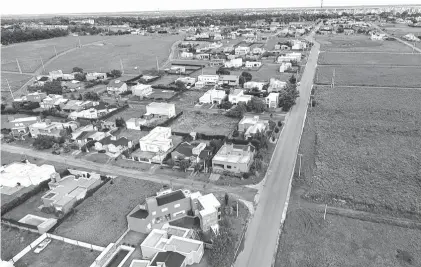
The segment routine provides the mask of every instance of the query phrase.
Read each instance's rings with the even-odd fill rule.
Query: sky
[[[183,10],[206,9],[214,9],[255,8],[292,7],[320,7],[320,0],[215,0],[211,1],[195,0],[156,0],[152,1],[144,0],[120,0],[116,1],[96,0],[73,0],[69,1],[45,0],[17,0],[11,1],[3,0],[1,6],[1,15],[35,14],[75,13],[119,12],[130,11],[148,11],[167,10]],[[330,6],[380,5],[393,5],[414,4],[421,5],[421,0],[323,0],[323,6]]]

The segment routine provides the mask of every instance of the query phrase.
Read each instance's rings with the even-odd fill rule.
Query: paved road
[[[228,192],[242,199],[253,202],[257,190],[241,186],[235,187],[218,186],[213,184],[204,182],[172,177],[167,175],[159,174],[151,174],[137,170],[131,169],[127,169],[112,165],[101,164],[86,160],[80,159],[76,159],[70,156],[62,155],[54,155],[50,153],[14,146],[3,143],[1,145],[1,150],[12,153],[21,154],[44,159],[55,162],[64,164],[78,168],[88,168],[99,173],[119,176],[123,176],[159,183],[171,184],[177,186],[183,186],[199,190],[207,190],[213,192]]]
[[[276,147],[267,175],[265,185],[260,194],[260,200],[252,220],[249,224],[245,237],[245,242],[243,251],[239,255],[235,264],[236,267],[267,267],[271,266],[277,249],[277,244],[282,223],[284,221],[289,198],[291,182],[302,132],[306,116],[306,113],[317,62],[320,45],[315,41],[299,86],[300,96],[291,111]],[[313,36],[314,32],[310,35]]]

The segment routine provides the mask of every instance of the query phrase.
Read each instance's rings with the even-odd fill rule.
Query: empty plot
[[[334,71],[335,73],[335,85],[342,86],[369,86],[392,87],[408,87],[421,88],[421,68],[417,67],[410,68],[404,67],[377,67],[375,68],[367,66],[319,66],[316,71],[315,84],[331,84]]]
[[[7,92],[9,91],[9,87],[10,85],[10,90],[13,92],[17,90],[22,87],[25,83],[29,81],[32,77],[28,75],[20,74],[15,74],[1,72],[1,91],[3,92]],[[18,97],[20,96],[16,96],[14,97]]]
[[[291,208],[288,212],[279,245],[275,266],[290,267],[313,266],[362,266],[385,267],[408,266],[421,266],[421,255],[419,251],[421,244],[421,230],[417,230],[359,220],[328,214],[323,221],[323,213],[303,208],[299,209]]]
[[[40,236],[38,234],[24,230],[9,227],[2,224],[1,227],[1,259],[5,260],[7,261],[11,259],[23,249],[34,241]]]
[[[379,65],[402,66],[417,66],[421,67],[421,54],[398,54],[376,53],[371,54],[363,53],[336,53],[322,52],[319,56],[318,64],[351,65]]]
[[[416,198],[421,186],[420,171],[421,145],[420,141],[421,127],[421,90],[407,90],[352,88],[340,88],[316,87],[316,99],[318,106],[310,112],[309,127],[315,130],[315,146],[314,173],[305,177],[305,183],[311,185],[306,194],[308,198],[318,202],[329,203],[337,203],[334,199],[345,200],[344,204],[354,208],[377,212],[410,216],[416,211]]]

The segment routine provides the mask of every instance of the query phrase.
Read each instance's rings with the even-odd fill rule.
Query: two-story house
[[[221,75],[218,82],[219,85],[225,85],[234,87],[239,85],[239,76],[235,75]]]
[[[216,173],[226,171],[236,173],[245,173],[249,172],[252,163],[254,158],[255,151],[255,147],[251,145],[224,144],[219,150],[216,154],[212,160],[212,171]]]
[[[212,89],[205,92],[205,94],[201,97],[199,99],[199,103],[217,104],[221,104],[221,103],[226,97],[226,92],[223,90]]]
[[[228,95],[228,100],[233,104],[237,104],[240,102],[248,103],[252,98],[252,95],[244,95],[244,90],[240,89],[235,89],[233,92]]]

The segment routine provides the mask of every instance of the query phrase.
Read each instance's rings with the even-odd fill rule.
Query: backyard
[[[70,244],[60,241],[52,239],[51,243],[41,252],[38,254],[36,254],[32,251],[29,252],[13,265],[16,267],[24,267],[28,266],[35,267],[41,267],[60,266],[73,267],[90,266],[95,260],[99,256],[100,252],[98,251],[92,251],[86,248]]]
[[[175,104],[176,108],[180,110],[183,110],[187,108],[193,108],[196,103],[197,103],[199,99],[205,92],[200,90],[189,90],[177,96],[171,100],[171,103]]]
[[[379,53],[374,53],[370,54],[366,53],[336,53],[322,52],[319,56],[318,64],[323,65],[327,64],[350,65],[355,65],[359,66],[364,65],[378,65],[401,66],[421,66],[421,54],[401,54]]]
[[[7,261],[11,259],[23,249],[38,238],[39,234],[28,231],[10,227],[6,226],[2,224],[1,227],[1,259]]]
[[[197,111],[189,112],[181,116],[174,121],[172,123],[170,126],[174,132],[180,132],[187,133],[194,132],[201,133],[209,135],[227,135],[233,131],[237,126],[239,119],[227,117],[223,115],[211,113],[213,114]]]
[[[295,207],[289,207],[283,228],[282,237],[279,242],[278,252],[276,257],[275,266],[290,267],[313,266],[368,266],[385,267],[408,266],[421,266],[421,254],[418,250],[421,246],[421,230],[363,221],[340,216],[327,214],[324,221],[322,212],[317,212],[311,209]]]
[[[142,203],[146,197],[151,196],[161,188],[160,184],[129,178],[119,177],[109,182],[99,189],[93,196],[88,198],[77,207],[75,212],[71,215],[55,230],[55,234],[66,237],[102,246],[107,246],[110,242],[114,242],[123,234],[127,227],[126,215],[137,205]]]
[[[420,88],[421,81],[420,68],[398,67],[381,67],[377,66],[375,69],[369,66],[324,66],[318,66],[316,73],[315,82],[317,84],[331,84],[334,71],[335,71],[335,85],[340,86],[342,85],[347,86],[376,86],[383,87],[381,86],[390,87],[411,87]]]

